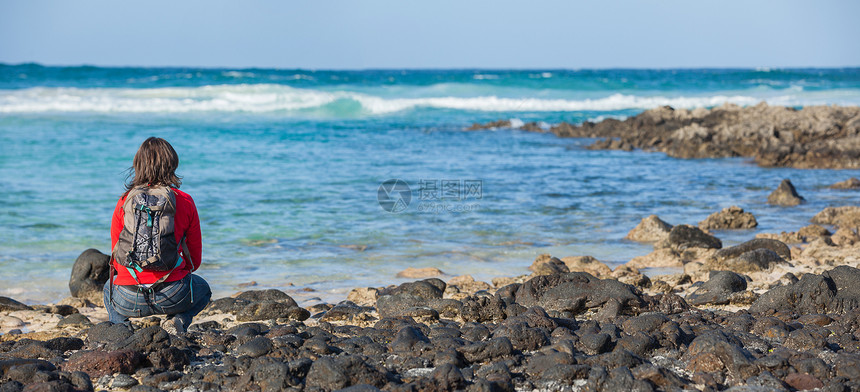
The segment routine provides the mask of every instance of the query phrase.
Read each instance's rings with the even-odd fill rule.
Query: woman
[[[170,333],[184,333],[194,317],[208,304],[211,294],[209,286],[205,280],[191,273],[201,266],[202,240],[198,213],[192,197],[179,190],[181,178],[174,174],[179,164],[178,154],[165,139],[150,137],[142,143],[134,158],[129,181],[126,185],[126,191],[118,201],[113,214],[111,228],[112,254],[111,277],[104,287],[104,301],[111,323],[127,323],[130,317],[144,317],[157,314],[168,315],[162,326]],[[171,269],[159,271],[139,267],[134,261],[134,244],[150,239],[136,232],[138,217],[126,219],[127,211],[137,215],[137,210],[129,209],[134,200],[148,200],[128,197],[131,192],[134,196],[150,190],[161,190],[173,206],[168,212],[175,211],[172,218],[157,219],[156,226],[166,230],[164,222],[172,224],[173,236],[167,230],[161,239],[162,245],[158,249],[173,249],[173,255],[159,255],[166,260],[176,260],[176,265]],[[142,224],[152,227],[152,222],[144,219]]]

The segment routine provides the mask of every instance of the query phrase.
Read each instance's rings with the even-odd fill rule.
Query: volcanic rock
[[[633,241],[644,242],[657,242],[667,238],[673,226],[663,221],[656,215],[651,215],[642,219],[638,225],[629,232],[625,238]]]
[[[828,207],[818,213],[811,219],[812,223],[820,224],[833,225],[846,228],[855,228],[860,227],[860,207],[856,206],[844,206],[840,207]]]
[[[106,255],[95,249],[87,249],[79,255],[72,267],[69,283],[71,294],[74,297],[87,299],[94,303],[99,303],[103,302],[103,288],[109,277],[109,267],[110,256]]]
[[[710,215],[704,220],[699,223],[699,228],[706,230],[744,229],[749,229],[757,226],[757,222],[752,213],[746,212],[741,208],[736,206],[732,206],[723,209]]]
[[[790,180],[784,179],[780,184],[777,189],[770,194],[767,199],[768,204],[771,204],[783,206],[794,206],[798,205],[804,201],[804,198],[799,195]]]
[[[829,188],[834,189],[843,189],[841,190],[850,189],[860,189],[860,179],[852,177],[844,181],[832,184]]]
[[[571,257],[564,257],[560,260],[566,265],[569,272],[586,272],[598,277],[605,277],[611,274],[612,270],[604,263],[591,256],[575,256]]]
[[[709,280],[703,284],[685,299],[691,304],[696,305],[715,304],[713,305],[726,304],[730,303],[730,295],[736,292],[742,291],[747,288],[747,283],[745,278],[731,271],[710,271]]]

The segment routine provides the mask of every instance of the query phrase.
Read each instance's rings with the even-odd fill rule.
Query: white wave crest
[[[362,114],[374,115],[387,114],[418,108],[428,108],[491,112],[528,112],[613,111],[631,109],[646,109],[667,105],[678,108],[712,107],[729,102],[741,105],[752,105],[764,100],[772,104],[799,106],[818,104],[855,104],[860,101],[860,92],[854,91],[834,95],[832,91],[821,96],[795,91],[786,91],[792,95],[772,96],[739,95],[685,96],[674,97],[615,94],[603,98],[583,99],[508,98],[491,95],[471,97],[443,96],[439,97],[389,98],[349,91],[330,91],[294,88],[275,84],[228,85],[140,89],[118,88],[34,88],[18,90],[0,90],[0,113],[83,112],[112,113],[152,113],[241,112],[256,113],[301,111],[319,109],[331,104],[343,101],[357,103]]]

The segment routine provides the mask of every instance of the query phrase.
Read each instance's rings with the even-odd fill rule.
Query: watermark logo
[[[418,188],[416,194],[418,201],[416,208],[419,213],[455,213],[476,211],[481,207],[477,201],[483,199],[483,181],[472,179],[420,179],[418,183]],[[399,213],[404,211],[409,207],[412,200],[412,188],[402,179],[389,179],[380,184],[378,191],[378,201],[383,210],[394,213]]]
[[[410,187],[405,181],[398,179],[390,179],[381,183],[378,189],[377,199],[383,210],[393,213],[400,213],[407,209],[412,199],[412,192]]]

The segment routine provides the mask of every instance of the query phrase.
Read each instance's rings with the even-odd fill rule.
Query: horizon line
[[[124,68],[179,69],[187,68],[217,70],[266,70],[289,71],[327,72],[350,71],[604,71],[621,70],[628,71],[645,70],[661,71],[684,70],[759,70],[763,71],[780,70],[801,70],[824,69],[831,70],[844,69],[860,69],[860,65],[832,66],[690,66],[668,67],[574,67],[570,68],[558,67],[538,68],[516,67],[398,67],[330,68],[277,67],[255,66],[226,66],[194,65],[102,65],[86,63],[76,64],[49,64],[30,61],[26,62],[12,63],[0,61],[0,66],[37,66],[47,68],[113,68],[120,69]]]

